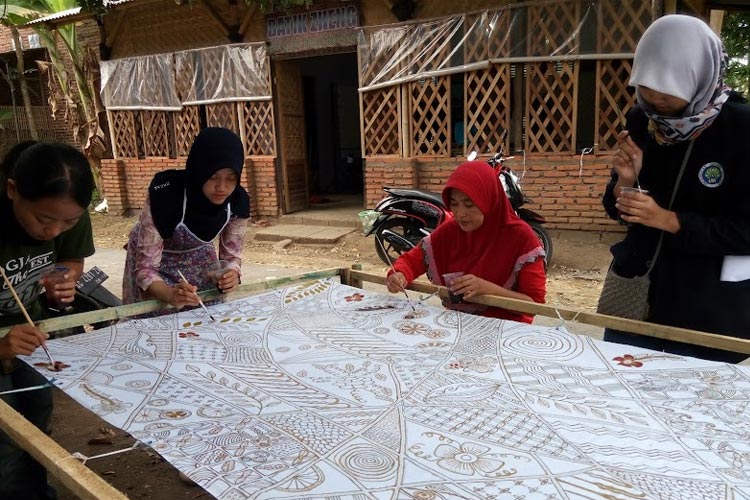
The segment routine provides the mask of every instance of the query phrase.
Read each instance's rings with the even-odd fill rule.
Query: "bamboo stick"
[[[83,500],[126,500],[127,497],[81,463],[51,438],[29,422],[5,402],[0,399],[0,429],[4,432],[19,446],[25,450],[57,479],[79,498]]]
[[[496,296],[485,295],[465,300],[469,302],[492,306],[529,314],[536,314],[570,321],[574,320],[578,322],[601,327],[610,328],[637,334],[741,353],[750,354],[750,340],[726,336],[694,330],[622,318],[585,311]],[[424,293],[431,293],[438,290],[441,298],[447,299],[448,293],[447,288],[425,283],[414,282],[407,288]],[[383,276],[375,275],[355,270],[349,270],[351,279],[359,279],[385,285],[387,279]]]

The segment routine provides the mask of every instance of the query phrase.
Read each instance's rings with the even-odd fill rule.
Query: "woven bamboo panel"
[[[408,84],[410,96],[411,119],[410,124],[411,128],[410,135],[412,142],[412,156],[449,156],[451,140],[450,133],[450,80],[448,76],[442,76],[425,79]]]
[[[367,157],[383,155],[401,155],[400,127],[399,126],[401,114],[400,86],[395,85],[382,89],[361,93],[363,115],[362,119],[363,127],[362,133],[364,142],[364,155]]]
[[[465,30],[467,34],[464,46],[464,61],[468,63],[486,60],[490,58],[502,58],[510,56],[510,35],[511,9],[502,9],[502,10],[476,14],[466,14],[465,19]]]
[[[239,125],[237,109],[237,103],[231,102],[223,103],[209,104],[205,105],[207,125],[211,127],[223,127],[231,130],[238,134],[239,134]]]
[[[227,38],[206,8],[198,2],[188,6],[179,2],[160,3],[158,10],[139,2],[126,12],[117,39],[119,43],[115,43],[113,57],[126,57],[137,55],[172,52],[192,47],[211,47],[227,43]],[[231,19],[231,5],[227,2],[211,2],[212,7],[225,19]]]
[[[144,139],[144,156],[169,157],[169,139],[168,112],[164,111],[144,111],[139,112],[141,121]]]
[[[580,18],[580,3],[577,1],[557,2],[540,5],[529,5],[528,10],[528,29],[527,33],[528,55],[533,56],[546,56],[557,54],[560,50],[564,53],[577,53],[577,43],[569,40],[571,36],[577,36]]]
[[[290,116],[286,121],[286,127],[285,131],[286,137],[286,148],[285,152],[288,161],[292,162],[297,160],[304,161],[306,156],[305,143],[305,129],[304,116],[295,115],[297,116]]]
[[[175,147],[177,156],[187,156],[194,139],[198,134],[200,130],[199,106],[184,106],[180,112],[174,112],[173,117],[175,136]]]
[[[248,156],[276,156],[276,145],[273,107],[271,101],[253,101],[243,103],[241,107],[245,148],[245,154]]]
[[[466,97],[464,126],[465,134],[465,156],[468,152],[475,151],[482,153],[496,151],[502,143],[503,151],[508,151],[508,137],[502,142],[502,133],[509,128],[510,120],[510,99],[511,95],[510,64],[493,65],[483,70],[465,73],[464,93]]]
[[[616,136],[625,126],[625,115],[635,103],[635,94],[627,84],[633,63],[629,60],[606,60],[597,62],[597,106],[596,125],[597,137],[595,141],[598,145],[595,152],[604,152],[613,150],[616,145]]]
[[[653,18],[650,1],[640,0],[603,0],[598,3],[597,53],[613,53],[634,52],[638,41],[646,28],[651,22]]]
[[[577,111],[577,85],[579,69],[579,62],[543,62],[543,63],[527,63],[526,94],[526,115],[525,148],[526,152],[574,152]]]
[[[115,157],[120,158],[138,158],[138,147],[136,139],[137,135],[136,126],[136,112],[123,110],[114,110],[109,112],[111,121],[110,125],[112,128],[112,134],[114,138]]]

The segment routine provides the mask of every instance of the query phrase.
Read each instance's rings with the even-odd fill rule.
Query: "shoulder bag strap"
[[[669,204],[667,208],[670,211],[676,196],[677,192],[686,166],[692,151],[692,149],[695,141],[691,140],[685,153],[685,155],[675,183]],[[664,235],[664,231],[660,231],[660,234],[657,246],[655,252],[648,269],[646,275],[650,274],[655,264],[662,245]]]

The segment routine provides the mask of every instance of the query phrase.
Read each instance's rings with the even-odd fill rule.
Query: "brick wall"
[[[546,217],[548,227],[558,229],[570,229],[594,231],[623,231],[622,227],[607,217],[601,203],[602,194],[609,177],[610,168],[609,155],[584,157],[583,172],[579,179],[579,157],[567,155],[545,155],[541,156],[527,156],[525,173],[522,183],[523,191],[533,202],[524,206]],[[378,159],[367,159],[365,169],[365,196],[366,206],[373,207],[384,197],[383,186],[423,189],[439,193],[448,177],[462,159],[424,158],[402,159],[398,158]],[[517,158],[505,162],[520,176],[523,171],[523,159]]]
[[[110,213],[118,215],[134,213],[143,208],[148,187],[154,175],[163,170],[184,168],[185,158],[149,158],[145,159],[106,159],[102,161],[102,176],[106,191]],[[276,186],[275,157],[254,157],[246,159],[241,182],[250,195],[253,218],[278,217],[280,204]]]
[[[0,53],[13,52],[12,43],[12,37],[10,29],[4,26],[0,26]],[[22,40],[22,49],[29,49],[29,43],[28,36],[34,34],[34,31],[30,28],[18,28],[19,34]]]

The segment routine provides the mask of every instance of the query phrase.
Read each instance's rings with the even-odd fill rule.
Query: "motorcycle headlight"
[[[372,228],[375,222],[381,214],[380,212],[373,210],[366,210],[358,213],[358,216],[360,220],[362,227],[363,234],[367,235]]]

